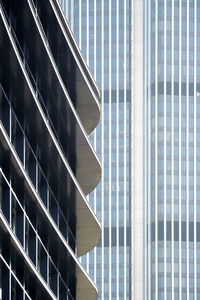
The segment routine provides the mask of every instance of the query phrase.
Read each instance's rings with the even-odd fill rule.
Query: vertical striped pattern
[[[166,75],[167,69],[167,3],[165,0],[164,5],[164,100],[163,98],[164,102],[163,104],[164,108],[164,300],[167,300],[167,296],[166,292],[167,286],[167,249],[166,228],[167,208],[166,188],[167,190],[167,155],[166,151],[167,143],[167,132],[166,134],[167,127],[166,123],[167,115],[166,117],[167,111],[167,106],[166,104],[167,100],[166,79],[167,73]]]
[[[179,218],[178,216],[179,224],[179,237],[181,236],[181,228],[182,214],[181,216],[182,210],[181,211],[182,201],[182,165],[181,161],[182,157],[182,122],[181,124],[182,116],[182,65],[182,0],[180,0],[179,5],[179,57],[179,127],[178,125],[179,133]],[[179,298],[180,300],[181,290],[181,285],[182,273],[181,275],[182,269],[181,263],[182,257],[182,250],[181,246],[183,241],[179,238],[179,246],[178,244],[179,253],[177,261],[175,262],[176,266],[178,263],[178,275],[176,280],[178,284],[176,284],[175,289],[177,289],[176,293],[178,294],[178,288],[179,290]],[[187,222],[186,224],[186,232],[187,232],[186,237],[186,239],[188,235],[187,228]],[[179,284],[178,282],[179,279]]]
[[[101,90],[101,119],[95,133],[90,137],[101,160],[102,166],[102,180],[96,191],[89,198],[90,202],[96,210],[96,212],[102,224],[102,237],[100,245],[86,257],[80,258],[96,281],[99,291],[99,299],[130,299],[131,280],[130,271],[131,256],[130,239],[131,231],[130,218],[131,200],[130,193],[129,174],[131,137],[129,122],[131,113],[130,98],[130,91],[129,78],[130,80],[131,47],[129,39],[129,21],[132,21],[131,10],[132,1],[128,0],[119,1],[111,0],[73,0],[73,14],[69,15],[69,11],[65,11],[67,17],[70,24],[74,26],[74,32],[83,54],[93,73]],[[72,1],[68,0],[61,1],[62,5],[70,9]]]
[[[158,129],[157,131],[158,126],[158,122],[157,118],[158,114],[158,85],[157,81],[158,75],[158,0],[156,0],[155,7],[155,65],[155,116],[155,244],[155,259],[154,263],[155,267],[155,293],[154,291],[155,296],[154,296],[156,300],[158,300],[158,245],[158,194],[158,171],[157,173],[158,167]]]
[[[151,105],[151,110],[147,117],[146,125],[151,123],[151,130],[145,130],[145,142],[151,155],[146,156],[145,164],[150,164],[151,170],[145,173],[145,183],[152,188],[147,194],[147,199],[145,199],[148,223],[146,227],[148,231],[148,238],[147,253],[144,261],[149,264],[145,269],[145,275],[148,279],[147,283],[148,289],[147,296],[151,299],[198,299],[200,295],[200,220],[199,215],[200,205],[198,196],[200,196],[200,158],[198,153],[200,141],[199,131],[200,127],[200,98],[196,96],[200,88],[199,54],[200,48],[199,28],[200,22],[198,17],[200,12],[200,3],[196,0],[180,0],[162,1],[156,0],[145,6],[145,24],[151,24],[151,30],[145,25],[145,46],[149,48],[144,52],[148,57],[145,72],[149,72],[150,76],[144,75],[147,83],[150,97],[144,96],[146,107],[144,111],[148,111],[148,99]]]
[[[200,88],[200,2],[196,0],[144,1],[144,72],[145,84],[140,88],[144,90],[144,130],[145,134],[144,147],[144,191],[145,241],[148,241],[144,249],[144,279],[145,299],[182,299],[198,299],[200,295],[200,180],[200,97],[196,96]],[[100,299],[133,299],[136,286],[131,286],[131,297],[129,292],[130,276],[134,279],[134,231],[131,229],[132,249],[132,256],[130,260],[129,239],[127,233],[127,227],[134,228],[134,193],[131,193],[128,163],[132,179],[135,173],[134,157],[130,162],[130,147],[133,151],[135,145],[130,133],[135,127],[133,115],[134,101],[130,102],[130,98],[134,100],[134,68],[136,64],[134,59],[137,49],[134,25],[134,15],[137,11],[137,1],[116,1],[108,0],[100,1],[101,10],[98,12],[99,0],[74,0],[74,7],[78,8],[79,13],[77,17],[74,8],[74,24],[79,21],[79,27],[74,29],[76,37],[80,40],[85,36],[88,40],[90,29],[81,22],[85,12],[85,2],[90,4],[86,11],[87,18],[90,18],[90,5],[93,1],[96,13],[94,17],[96,21],[93,29],[95,38],[93,58],[90,51],[91,41],[79,42],[90,63],[94,57],[93,70],[102,93],[102,113],[101,122],[95,133],[94,139],[104,167],[102,182],[96,193],[96,208],[105,229],[102,236],[102,248],[98,247],[94,261],[97,267],[97,283],[99,284],[98,271],[101,275]],[[101,46],[98,37],[98,29],[101,33]],[[123,242],[120,238],[121,228],[123,233]],[[121,261],[123,261],[123,272],[121,272]],[[129,210],[133,220],[129,220]],[[99,254],[101,264],[98,268]],[[132,265],[130,272],[127,266]],[[91,265],[90,253],[88,260]],[[95,201],[91,196],[90,201]],[[130,115],[126,112],[130,110]]]
[[[172,189],[171,196],[171,223],[172,221],[171,230],[171,274],[172,272],[171,279],[171,288],[172,300],[174,300],[174,250],[174,187],[174,140],[174,90],[174,0],[172,0],[172,38],[171,40],[172,44],[171,49],[172,53],[171,68],[172,66],[171,79],[172,86],[171,93],[171,121],[172,119],[171,126],[171,158],[172,162],[171,175],[171,185]]]
[[[197,72],[196,68],[197,64],[197,48],[196,50],[197,44],[197,1],[195,0],[194,3],[194,212],[193,210],[194,216],[194,238],[195,236],[194,243],[194,300],[197,300],[198,291],[197,288],[197,237],[196,239],[197,233],[197,228],[196,224],[197,220],[197,172],[197,166],[196,168],[197,160],[196,158],[197,154],[197,119],[196,115],[197,111],[197,90],[196,86],[197,78]]]

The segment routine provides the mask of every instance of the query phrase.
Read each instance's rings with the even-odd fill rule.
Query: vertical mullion
[[[189,145],[188,147],[189,139],[189,0],[187,0],[187,18],[186,47],[186,75],[186,124],[186,199],[187,207],[186,211],[187,215],[187,222],[186,220],[187,228],[187,243],[186,241],[187,247],[187,299],[189,299],[189,281],[190,277],[189,260],[189,253],[190,249],[189,244]]]
[[[94,61],[93,59],[94,67],[94,77],[96,81],[96,72],[97,74],[96,65],[96,0],[93,0],[94,14],[94,24],[92,24],[94,27],[94,52],[92,53],[94,56]],[[97,283],[97,247],[95,247],[94,250],[94,282]],[[94,209],[95,215],[97,212],[97,189],[95,189],[94,194]],[[98,134],[97,129],[95,129],[94,134],[94,148],[97,153],[97,138]]]
[[[25,169],[25,164],[26,150],[26,142],[25,135],[23,135],[23,166]]]
[[[87,1],[86,4],[86,61],[89,66],[89,47],[90,39],[89,24],[89,0],[85,0]]]
[[[171,262],[172,266],[171,270],[172,274],[172,292],[171,290],[172,296],[172,300],[174,300],[174,0],[172,0],[172,72],[171,76],[172,88],[171,94],[172,100],[171,109],[172,129],[171,128],[172,136],[171,142],[172,152],[172,161],[171,180],[172,191],[171,198],[172,196],[171,203],[171,208],[172,206],[171,212],[171,216],[172,224],[171,228],[172,246],[171,245],[172,253],[172,257]]]
[[[166,270],[167,265],[166,262],[166,252],[167,254],[166,247],[167,242],[166,239],[166,213],[167,209],[166,200],[166,169],[167,171],[166,164],[166,107],[167,109],[166,102],[166,41],[167,43],[166,34],[166,19],[167,13],[166,6],[167,4],[165,0],[164,3],[164,300],[166,300],[167,299],[166,290],[167,281],[166,278],[167,271]]]
[[[65,14],[68,20],[69,20],[69,10],[68,6],[69,8],[69,4],[68,0],[66,0],[66,2],[65,0],[63,4],[62,2],[62,4],[64,8]]]
[[[127,88],[126,69],[127,68],[126,55],[127,51],[126,47],[127,43],[126,26],[126,19],[127,15],[126,13],[127,9],[126,5],[126,1],[124,1],[124,94],[124,122],[124,185],[124,204],[123,202],[124,210],[124,284],[124,299],[126,299],[127,295],[127,244],[127,230],[126,232],[127,224],[127,189],[126,185],[127,177],[127,169],[126,165],[127,155],[127,145],[126,141],[127,135],[127,120],[126,122],[127,114],[127,96],[126,92]]]
[[[94,281],[96,284],[97,280],[96,276],[97,274],[96,275],[97,272],[97,247],[95,247],[93,252],[94,254]],[[94,192],[94,211],[96,215],[97,212],[97,189],[95,189]],[[94,148],[96,152],[97,150],[97,129],[95,129],[94,134]]]
[[[131,182],[130,186],[131,192],[131,229],[132,227],[131,234],[131,274],[132,282],[134,282],[135,278],[134,265],[134,218],[134,188],[133,184],[134,180],[134,165],[135,161],[134,152],[134,140],[133,136],[134,132],[134,102],[132,99],[131,104],[131,111],[130,115],[131,121],[131,168]],[[131,16],[133,16],[130,21],[131,21],[131,72],[131,99],[135,98],[134,97],[134,93],[133,89],[134,85],[134,1],[131,1]],[[131,299],[134,299],[134,292],[135,288],[133,283],[131,287]]]
[[[108,83],[109,81],[109,300],[113,299],[112,298],[112,101],[112,93],[111,86],[112,88],[111,68],[111,0],[109,0],[109,17],[108,21],[109,23],[108,25],[109,31],[109,78]]]
[[[155,5],[156,12],[155,13],[156,17],[155,22],[155,299],[158,300],[158,118],[158,81],[158,31],[158,0],[156,0]]]
[[[93,1],[94,13],[94,23],[91,25],[94,26],[94,31],[93,29],[94,35],[94,52],[91,54],[94,55],[93,63],[94,67],[94,78],[96,81],[96,76],[97,72],[96,67],[97,67],[96,60],[96,31],[97,27],[96,24],[96,13],[97,15],[96,8],[96,0],[91,0]],[[95,247],[94,250],[94,279],[95,285],[97,282],[97,247]],[[95,189],[94,194],[94,209],[95,215],[97,212],[97,189]],[[95,129],[94,134],[94,148],[96,152],[97,150],[97,138],[98,134],[97,129]]]
[[[89,257],[90,259],[89,254],[88,252],[86,255],[86,269],[89,274]]]
[[[9,299],[12,299],[12,276],[11,269],[12,271],[11,267],[12,269],[11,262],[12,261],[9,261]]]
[[[102,36],[101,45],[102,50],[101,55],[101,85],[102,83],[101,90],[102,94],[101,101],[102,101],[101,108],[101,116],[102,120],[101,124],[102,128],[101,140],[101,144],[102,164],[102,186],[101,190],[102,208],[102,228],[104,228],[104,139],[105,141],[104,136],[104,0],[102,0],[101,11],[101,18],[102,22],[101,27],[101,38]],[[101,285],[102,289],[102,300],[104,300],[104,265],[105,267],[104,260],[104,230],[102,230],[102,238],[101,236],[102,244],[102,248],[101,246],[102,254],[102,281]]]
[[[116,175],[117,182],[116,183],[116,210],[117,208],[116,217],[116,242],[117,240],[116,249],[116,278],[116,299],[119,300],[119,4],[117,0],[116,5],[116,89],[117,93],[116,98],[116,166],[117,170]]]
[[[196,36],[197,32],[196,23],[197,22],[196,9],[197,4],[196,0],[194,2],[194,300],[198,299],[197,298],[197,251],[196,246],[197,248],[196,229],[197,231],[196,224],[197,220],[196,215],[197,212],[196,207],[196,188],[197,184],[196,161],[196,109],[197,95],[196,84],[197,80],[196,71],[197,55],[196,48]]]
[[[74,33],[74,0],[71,0],[71,28]]]
[[[147,258],[148,264],[148,288],[146,300],[150,300],[152,296],[151,283],[151,202],[152,198],[151,193],[151,187],[152,183],[150,173],[151,175],[151,144],[152,146],[151,137],[152,128],[151,119],[151,103],[150,99],[151,91],[151,42],[151,1],[147,1],[147,8],[146,6],[147,11],[147,15],[146,17],[148,20],[147,24],[146,24],[148,32],[148,39],[146,53],[148,53],[148,93],[147,98],[149,95],[148,104],[148,133],[147,135],[148,139],[146,144],[148,148],[148,165],[147,172],[148,180],[147,184],[148,188],[148,195],[147,193],[148,205],[147,209],[148,217],[148,254]]]
[[[182,174],[181,161],[182,157],[181,144],[182,140],[181,138],[182,132],[181,128],[182,124],[181,125],[182,105],[181,100],[182,90],[181,92],[182,84],[182,0],[180,0],[179,5],[179,299],[181,300],[182,272],[181,264],[182,262],[182,254],[181,249],[182,251],[181,242],[181,230],[182,214],[181,216],[182,210],[181,202],[182,178]]]
[[[96,1],[98,0],[94,0],[94,77],[96,81],[97,79],[97,75],[96,77],[97,72],[96,68],[97,64],[96,62],[97,58],[96,54],[97,46],[96,48],[97,42],[96,36],[97,28],[96,24],[97,22],[97,18],[96,5]]]
[[[79,0],[79,47],[81,50],[82,46],[82,0]]]

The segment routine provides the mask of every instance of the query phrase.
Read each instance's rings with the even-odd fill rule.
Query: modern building
[[[132,208],[131,159],[132,139],[131,135],[132,105],[133,90],[131,81],[133,68],[131,59],[133,38],[131,29],[133,25],[132,14],[132,1],[118,1],[78,0],[70,1],[62,0],[62,4],[71,27],[81,50],[101,90],[101,119],[94,134],[90,138],[100,158],[102,166],[102,180],[96,190],[89,196],[89,200],[101,222],[103,230],[101,241],[96,248],[81,260],[97,284],[99,291],[99,299],[131,299],[132,288],[131,273],[132,241],[131,237],[132,233]]]
[[[145,171],[145,198],[147,211],[145,228],[149,232],[145,233],[147,243],[146,247],[145,266],[146,270],[145,274],[148,299],[200,299],[200,155],[200,99],[198,95],[200,87],[200,2],[195,0],[188,1],[184,0],[177,1],[146,1],[144,6],[145,16],[144,21],[145,27],[144,80],[145,84],[144,97],[146,112],[145,124],[146,128],[145,139],[146,146],[144,148],[146,152]]]
[[[98,184],[101,174],[100,163],[87,137],[95,128],[100,117],[99,100],[99,91],[82,56],[66,21],[58,0],[36,0],[7,1],[1,0],[0,5],[0,300],[41,299],[81,299],[97,300],[97,287],[77,258],[89,251],[100,241],[101,227],[86,197]]]
[[[101,158],[103,169],[102,181],[97,190],[90,198],[104,229],[101,242],[96,249],[84,258],[87,268],[94,277],[100,290],[99,299],[168,299],[200,299],[200,145],[200,54],[200,2],[196,0],[153,0],[149,1],[135,0],[62,0],[65,11],[80,47],[101,89],[101,121],[91,139]]]

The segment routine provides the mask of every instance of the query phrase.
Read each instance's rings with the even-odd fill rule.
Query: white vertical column
[[[94,250],[94,281],[96,284],[97,280],[97,247],[95,247]],[[96,215],[97,212],[97,189],[95,189],[94,192],[94,211]],[[94,148],[96,152],[97,150],[97,129],[95,129],[94,134]]]
[[[87,0],[86,5],[86,40],[87,38],[86,43],[86,61],[89,66],[89,48],[90,38],[89,23],[90,18],[89,17],[90,13],[89,15],[89,0]]]
[[[144,122],[147,127],[145,130],[147,133],[148,138],[145,138],[145,144],[144,146],[147,152],[147,157],[148,165],[146,168],[147,183],[148,191],[144,190],[147,192],[147,200],[145,204],[146,205],[145,210],[146,210],[145,221],[147,216],[147,225],[144,221],[145,226],[144,233],[148,225],[148,233],[144,235],[146,241],[147,241],[146,236],[148,235],[147,254],[145,262],[146,264],[145,268],[147,268],[148,272],[148,278],[146,278],[147,291],[145,293],[145,300],[150,300],[152,291],[151,290],[151,261],[152,263],[151,256],[151,220],[152,222],[151,215],[151,202],[152,198],[151,193],[151,187],[152,183],[151,178],[151,140],[152,127],[151,120],[151,54],[152,56],[151,49],[151,1],[146,1],[146,18],[145,23],[147,35],[148,41],[147,39],[147,44],[145,48],[145,55],[144,59],[148,62],[147,66],[145,62],[145,65],[148,71],[148,78],[146,73],[145,76],[148,80],[148,90],[147,97],[143,99],[148,102],[147,113],[144,118],[147,118],[148,122]],[[147,277],[146,274],[143,276]],[[145,56],[148,55],[148,57]],[[146,82],[146,80],[143,81]],[[155,48],[155,43],[154,46]],[[155,138],[154,141],[155,143]]]
[[[156,0],[155,7],[155,300],[158,300],[158,0]]]
[[[71,13],[70,11],[71,15],[71,28],[74,33],[74,0],[71,0]]]
[[[167,141],[166,134],[166,114],[167,108],[166,101],[167,103],[166,90],[166,78],[167,58],[166,54],[167,50],[167,5],[167,1],[164,1],[164,300],[168,299],[167,298],[167,249],[166,222],[167,209],[166,188],[166,184],[167,186],[166,177],[167,170],[166,163],[166,139]]]
[[[109,31],[109,81],[109,130],[109,282],[109,300],[112,300],[112,100],[112,96],[111,92],[112,92],[111,88],[112,84],[111,67],[111,50],[112,52],[111,42],[111,0],[109,0],[109,25],[108,23]]]
[[[104,133],[104,0],[102,0],[101,11],[101,46],[102,50],[101,55],[101,85],[102,83],[101,90],[102,93],[101,98],[101,117],[102,119],[101,124],[102,128],[101,145],[102,165],[102,187],[101,191],[102,207],[102,236],[101,234],[102,245],[101,249],[102,253],[101,258],[103,259],[101,260],[102,266],[102,278],[101,282],[102,294],[102,300],[104,300],[104,265],[105,267],[104,260],[104,187],[104,138],[105,140]]]
[[[127,55],[127,39],[126,30],[127,24],[126,26],[127,10],[126,1],[124,1],[124,52],[124,101],[124,118],[123,116],[124,122],[124,167],[123,165],[124,171],[124,183],[123,181],[124,189],[124,198],[123,196],[124,202],[124,283],[123,281],[124,287],[124,299],[128,298],[127,297],[127,145],[126,141],[127,137],[127,120],[126,122],[127,116],[127,80],[126,75],[127,63],[126,59]]]
[[[189,243],[189,0],[187,0],[187,11],[186,16],[187,20],[186,25],[187,23],[186,34],[186,204],[187,208],[186,210],[187,214],[187,218],[186,222],[187,226],[187,233],[186,237],[187,245],[187,299],[189,299],[189,280],[190,276],[189,261],[189,250],[190,252]]]
[[[116,188],[116,239],[116,299],[119,300],[119,4],[117,0],[116,5],[116,92],[117,90],[116,99]]]
[[[69,21],[69,7],[68,9],[69,5],[68,0],[66,0],[63,4],[64,9],[65,13],[66,16]]]
[[[132,156],[133,162],[133,176],[132,180],[133,194],[133,249],[132,256],[133,260],[134,276],[133,280],[134,290],[133,299],[142,300],[143,298],[143,1],[139,0],[135,0],[133,9],[134,39],[133,46],[134,44],[133,57],[134,62],[133,79],[133,108],[132,112],[133,124],[133,137],[132,135],[133,143]]]
[[[81,50],[82,42],[82,0],[79,0],[79,47]]]
[[[172,296],[172,300],[174,300],[174,0],[172,0],[172,68],[171,81],[172,85],[171,94],[171,118],[172,122],[171,135],[171,154],[172,158],[171,159],[172,163],[171,176],[171,186],[172,190],[171,199],[171,238],[172,243],[171,245],[172,253],[172,257],[171,262],[172,266],[171,270],[172,274],[171,276],[172,280],[172,291],[171,289]]]
[[[181,244],[182,246],[181,237],[181,232],[182,214],[181,216],[182,211],[182,207],[181,203],[182,197],[181,193],[182,189],[182,166],[181,161],[182,151],[182,147],[181,143],[182,139],[181,140],[182,133],[181,126],[182,126],[181,122],[182,110],[182,63],[182,0],[180,0],[179,5],[179,299],[181,300],[182,277],[182,267],[181,269],[182,263],[182,249]]]
[[[197,98],[196,81],[197,83],[196,72],[197,54],[196,50],[197,40],[196,42],[197,27],[196,29],[197,23],[196,25],[197,19],[197,15],[196,11],[197,7],[197,1],[195,0],[194,3],[194,300],[197,300],[197,250],[196,231],[196,221],[197,223],[196,216],[197,212],[196,207],[196,185],[197,181],[196,166],[196,104]]]
[[[97,61],[96,63],[97,59],[96,51],[97,49],[97,40],[96,36],[97,28],[96,24],[97,22],[97,18],[96,5],[96,1],[98,0],[94,0],[94,77],[96,81],[97,79],[96,75],[97,73],[97,69],[96,71]]]
[[[134,188],[133,184],[134,172],[134,150],[133,152],[134,146],[134,142],[133,138],[134,134],[134,99],[133,101],[134,95],[133,89],[134,83],[134,29],[134,3],[135,2],[131,1],[131,19],[130,21],[131,31],[130,30],[131,35],[131,78],[130,76],[131,82],[131,121],[131,134],[130,132],[131,138],[131,187],[131,192],[130,190],[131,196],[131,257],[131,299],[134,299],[134,232],[133,228],[134,224]]]
[[[96,72],[97,74],[96,65],[97,67],[96,60],[96,0],[94,0],[94,77],[96,81]],[[95,247],[94,250],[94,282],[97,283],[97,251],[97,247]],[[95,215],[97,212],[97,189],[95,189],[94,194],[94,209]],[[97,129],[95,129],[94,136],[94,146],[96,152],[97,150]]]

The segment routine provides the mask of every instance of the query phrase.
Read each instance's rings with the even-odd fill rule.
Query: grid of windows
[[[131,242],[130,239],[131,233],[129,176],[130,177],[130,121],[131,108],[130,101],[131,97],[130,92],[130,52],[131,44],[130,37],[131,1],[127,0],[123,1],[107,0],[103,1],[91,0],[67,0],[60,1],[83,54],[101,90],[101,118],[99,124],[90,139],[96,149],[102,164],[103,173],[101,182],[93,194],[90,195],[89,200],[102,224],[103,230],[102,239],[97,248],[81,260],[85,265],[90,274],[93,275],[99,290],[99,299],[128,299],[130,296],[130,290],[131,280],[129,275],[130,269]]]
[[[151,126],[147,137],[149,141],[148,148],[151,168],[147,174],[152,178],[148,180],[150,187],[148,213],[148,224],[151,228],[148,238],[150,263],[148,265],[148,295],[146,299],[198,299],[200,295],[198,286],[199,268],[198,258],[199,254],[199,206],[198,202],[199,160],[199,136],[198,131],[199,105],[200,101],[197,95],[200,86],[199,51],[199,20],[198,15],[200,11],[199,1],[194,0],[166,1],[148,1],[145,7],[145,21],[148,25],[145,36],[146,47],[148,55],[148,63],[145,71],[149,74],[147,83],[148,93],[145,100],[147,104]]]

